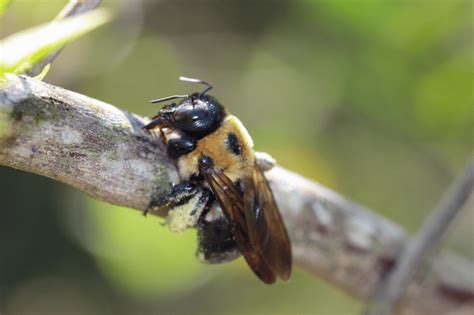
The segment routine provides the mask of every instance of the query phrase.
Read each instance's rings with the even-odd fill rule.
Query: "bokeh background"
[[[415,232],[474,150],[473,37],[473,2],[456,0],[414,1],[300,1],[296,0],[234,1],[226,0],[204,1],[165,0],[161,1],[110,1],[102,3],[116,12],[116,20],[67,47],[53,65],[45,81],[97,98],[138,114],[150,116],[160,109],[149,104],[148,100],[173,94],[192,92],[196,87],[176,80],[181,75],[202,78],[214,84],[213,94],[244,122],[254,139],[257,149],[270,153],[284,166],[316,180],[398,223],[410,232]],[[0,313],[9,315],[38,314],[131,314],[358,314],[363,305],[333,287],[298,270],[289,283],[265,286],[256,279],[241,259],[222,266],[201,265],[195,257],[195,233],[191,231],[179,235],[168,232],[162,220],[93,200],[76,190],[48,179],[0,166]],[[15,0],[8,8],[0,23],[1,38],[31,26],[50,21],[65,4],[65,0]],[[444,245],[474,260],[473,238],[474,208],[472,201],[455,223]]]

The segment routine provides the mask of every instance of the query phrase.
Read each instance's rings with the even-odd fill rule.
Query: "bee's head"
[[[213,96],[205,94],[211,86],[204,82],[199,80],[199,83],[207,84],[208,88],[201,92],[190,95],[178,95],[152,101],[154,103],[178,97],[183,98],[178,104],[174,103],[164,106],[160,111],[157,116],[163,126],[168,126],[180,130],[189,135],[199,139],[207,135],[217,129],[226,115],[224,107]],[[194,79],[189,79],[190,82],[198,82]]]
[[[215,130],[221,123],[225,115],[225,111],[221,104],[213,97],[209,95],[204,95],[200,96],[199,93],[195,93],[184,99],[176,105],[168,109],[163,109],[162,112],[163,116],[173,127],[185,132],[186,133],[201,138]]]

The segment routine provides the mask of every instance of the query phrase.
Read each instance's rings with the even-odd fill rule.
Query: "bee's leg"
[[[173,158],[177,158],[183,155],[193,151],[196,147],[196,140],[190,137],[184,135],[179,138],[175,138],[168,141],[168,155]]]
[[[170,191],[159,198],[151,201],[147,208],[143,213],[146,216],[149,211],[153,211],[165,207],[169,207],[181,204],[187,201],[197,194],[199,190],[198,186],[194,182],[187,181],[173,186]]]
[[[210,206],[210,202],[213,202],[213,196],[208,189],[203,189],[198,201],[193,209],[190,213],[191,216],[195,216],[197,213],[199,217],[200,216],[208,211],[209,211]]]
[[[168,212],[167,219],[167,224],[170,231],[180,233],[187,229],[187,228],[196,226],[198,221],[202,214],[205,210],[207,205],[210,198],[210,191],[204,188],[199,187],[195,195],[190,198],[184,202],[179,204],[174,205],[172,209]]]
[[[152,118],[151,122],[146,125],[143,127],[141,128],[148,130],[155,128],[155,127],[160,125],[162,123],[162,119],[157,115]]]

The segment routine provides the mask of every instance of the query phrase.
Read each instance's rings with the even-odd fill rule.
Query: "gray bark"
[[[49,177],[78,188],[94,198],[114,204],[144,210],[154,200],[162,195],[178,177],[174,164],[166,156],[163,144],[156,135],[151,135],[140,129],[148,120],[85,96],[26,77],[9,76],[8,84],[0,88],[0,118],[10,128],[0,134],[0,164]],[[324,279],[362,301],[366,301],[372,296],[382,278],[390,271],[409,238],[406,232],[396,224],[318,184],[281,167],[275,167],[267,173],[291,238],[295,265],[315,275]],[[474,314],[474,265],[462,257],[448,253],[442,253],[431,259],[422,273],[418,272],[411,283],[400,310],[401,314]]]

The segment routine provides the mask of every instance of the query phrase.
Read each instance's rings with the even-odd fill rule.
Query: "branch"
[[[115,204],[144,210],[153,198],[162,194],[173,181],[178,181],[178,176],[171,161],[168,160],[159,142],[140,128],[144,124],[142,118],[93,99],[25,77],[9,76],[9,83],[0,90],[0,108],[10,113],[12,129],[7,137],[0,141],[0,164],[49,177],[76,187],[94,198]]]
[[[0,111],[7,112],[12,127],[9,134],[0,139],[0,164],[49,177],[71,185],[98,199],[115,204],[142,210],[167,190],[173,181],[178,181],[177,172],[172,162],[167,159],[163,146],[158,139],[139,129],[147,120],[99,101],[25,77],[10,76],[8,84],[0,89]],[[291,238],[295,264],[315,275],[323,278],[362,301],[367,301],[374,293],[381,279],[392,269],[398,256],[408,240],[407,234],[397,225],[352,202],[322,186],[280,167],[276,167],[267,173]],[[417,276],[410,284],[410,294],[401,307],[401,314],[452,314],[456,312],[472,313],[474,309],[474,265],[459,256],[444,253],[434,258],[430,267],[425,274]]]
[[[457,179],[441,201],[437,208],[428,219],[416,237],[410,242],[407,245],[399,259],[396,267],[381,284],[380,290],[375,296],[374,301],[374,305],[370,307],[366,314],[371,315],[390,315],[399,303],[408,286],[413,275],[419,270],[421,265],[428,254],[434,250],[450,224],[468,200],[473,191],[474,183],[474,158],[468,166],[463,174]]]
[[[94,9],[101,4],[101,0],[70,0],[66,6],[59,12],[52,24],[59,20],[78,15]],[[36,63],[34,67],[26,73],[30,76],[35,76],[41,73],[45,67],[53,62],[56,57],[57,57],[64,47],[62,47],[51,53],[45,57],[40,62]]]

